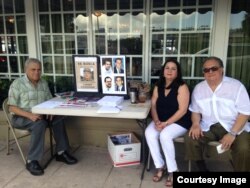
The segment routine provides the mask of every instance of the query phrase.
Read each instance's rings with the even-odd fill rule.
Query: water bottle
[[[130,88],[130,100],[132,104],[136,103],[136,102],[137,96],[136,98],[137,94],[137,88]]]

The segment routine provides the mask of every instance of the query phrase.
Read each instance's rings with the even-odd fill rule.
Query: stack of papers
[[[64,102],[59,106],[62,107],[71,107],[69,106],[76,107],[81,107],[94,106],[100,98],[96,97],[85,97],[79,98],[75,97],[71,97],[67,99],[66,98],[65,102]]]
[[[97,103],[102,106],[110,106],[115,107],[122,103],[124,101],[124,97],[118,96],[104,96],[104,97],[100,99]]]
[[[98,113],[119,113],[122,107],[123,106],[119,106],[124,100],[124,98],[119,96],[105,96],[97,102],[100,106],[101,106],[97,112]]]
[[[110,138],[115,145],[127,144],[131,144],[132,143],[131,138],[131,134],[124,134],[120,135],[116,135],[110,136]]]
[[[86,100],[72,98],[72,99],[67,100],[60,105],[60,107],[70,107],[68,106],[77,107],[87,107]]]

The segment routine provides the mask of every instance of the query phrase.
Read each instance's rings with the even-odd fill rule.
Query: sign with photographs
[[[126,67],[126,61],[125,56],[122,56],[114,55],[112,56],[100,56],[100,62],[101,76],[102,90],[102,94],[125,95],[127,94]]]
[[[99,91],[99,84],[98,86],[99,81],[98,74],[99,76],[98,66],[99,66],[98,62],[98,57],[96,56],[88,56],[74,55],[73,58],[73,66],[75,78],[75,92],[80,93],[78,92],[98,93]]]

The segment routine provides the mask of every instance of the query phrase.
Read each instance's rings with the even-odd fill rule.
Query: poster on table
[[[96,56],[88,56],[74,55],[73,58],[74,80],[75,78],[75,88],[76,92],[97,93],[99,92],[99,82],[98,78],[99,72],[98,65],[99,67],[98,61],[98,57]]]
[[[100,64],[102,89],[102,94],[119,95],[126,95],[127,93],[127,89],[126,70],[126,60],[125,56],[121,55],[113,55],[111,56],[100,56]]]

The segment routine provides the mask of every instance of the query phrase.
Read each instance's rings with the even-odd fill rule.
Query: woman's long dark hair
[[[167,59],[161,69],[158,82],[157,81],[157,86],[160,88],[165,88],[166,84],[166,81],[164,75],[164,70],[167,63],[171,62],[175,64],[176,64],[177,70],[177,76],[173,81],[166,89],[174,88],[178,88],[179,86],[184,84],[185,83],[183,79],[182,80],[182,75],[181,68],[179,62],[175,59],[169,58],[171,59]]]

